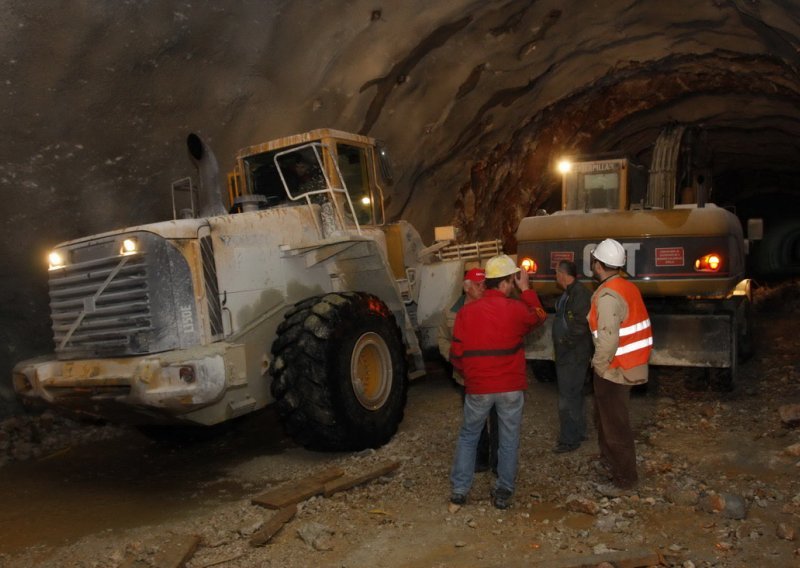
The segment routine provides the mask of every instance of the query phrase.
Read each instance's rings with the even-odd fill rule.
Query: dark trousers
[[[560,426],[558,443],[570,446],[578,446],[585,439],[586,433],[585,404],[583,390],[589,365],[589,354],[585,356],[567,357],[560,357],[556,362],[558,394],[558,410]]]
[[[602,459],[610,466],[613,481],[616,486],[623,488],[629,488],[635,485],[638,480],[634,439],[629,416],[629,403],[631,387],[604,379],[594,372],[593,380],[595,407],[595,421],[598,434],[598,443]]]
[[[496,408],[492,407],[489,416],[483,426],[477,446],[475,471],[486,471],[490,469],[495,472],[497,471],[498,457],[499,434],[498,417]],[[462,385],[461,391],[462,405],[465,397],[465,390]]]
[[[476,462],[476,471],[484,471],[490,469],[495,472],[497,472],[499,435],[498,417],[496,407],[492,407],[489,417],[483,427],[478,444]]]

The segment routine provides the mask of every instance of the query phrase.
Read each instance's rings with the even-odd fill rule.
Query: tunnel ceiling
[[[555,157],[565,153],[621,152],[647,163],[655,138],[666,123],[702,124],[713,160],[716,200],[754,210],[767,204],[783,215],[800,194],[800,3],[720,0],[653,2],[640,0],[560,1],[412,0],[382,4],[370,1],[116,2],[45,3],[3,0],[2,44],[4,137],[0,141],[6,266],[1,284],[4,321],[12,321],[41,300],[24,295],[44,282],[43,253],[56,242],[123,226],[171,218],[170,181],[193,173],[183,145],[188,132],[199,132],[214,148],[222,168],[231,168],[237,148],[322,126],[359,132],[385,140],[392,153],[396,182],[388,192],[388,214],[414,222],[429,242],[434,225],[456,223],[465,238],[502,237],[513,252],[513,233],[520,218],[541,207],[554,208],[558,181],[551,170]]]

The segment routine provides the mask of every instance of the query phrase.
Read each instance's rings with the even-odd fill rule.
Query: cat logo
[[[635,242],[637,243],[621,243],[626,252],[626,261],[625,272],[633,278],[636,274],[636,253],[641,249],[641,243]],[[592,273],[590,266],[591,252],[597,247],[598,243],[587,243],[583,249],[583,274],[591,279]]]

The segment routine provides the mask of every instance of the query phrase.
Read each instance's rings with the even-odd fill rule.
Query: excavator
[[[649,171],[626,157],[574,158],[562,160],[557,166],[562,175],[562,211],[523,218],[516,233],[518,264],[529,272],[533,288],[544,298],[560,293],[555,282],[555,268],[561,259],[574,261],[585,285],[591,282],[590,253],[604,238],[615,238],[626,250],[625,275],[640,288],[652,320],[654,344],[650,365],[697,367],[706,368],[710,384],[723,391],[732,388],[739,362],[752,353],[751,282],[745,276],[745,240],[740,222],[733,212],[709,202],[713,181],[704,133],[700,127],[673,124],[663,129],[656,140]],[[550,327],[553,317],[546,324],[528,337],[525,357],[535,363],[554,359]]]

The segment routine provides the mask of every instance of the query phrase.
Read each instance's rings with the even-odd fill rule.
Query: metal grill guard
[[[91,357],[116,357],[157,352],[197,343],[198,338],[178,326],[177,310],[182,310],[181,317],[185,322],[187,309],[191,310],[192,317],[196,322],[188,264],[182,255],[164,239],[148,232],[116,236],[68,246],[61,250],[71,259],[65,267],[51,271],[49,280],[51,317],[57,358],[67,360]],[[139,252],[125,256],[120,254],[119,244],[124,237],[136,236],[140,246]]]
[[[152,324],[147,285],[147,266],[144,254],[132,256],[113,256],[74,264],[51,274],[50,281],[51,313],[56,351],[60,357],[83,353],[87,350],[107,350],[127,346],[135,334],[152,330]]]

